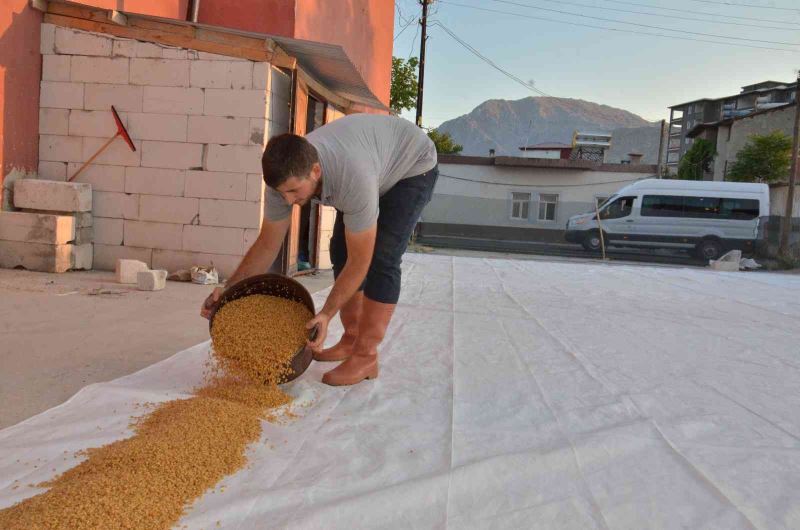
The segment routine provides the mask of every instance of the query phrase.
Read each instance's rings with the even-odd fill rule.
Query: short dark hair
[[[262,158],[263,177],[266,184],[274,189],[281,185],[290,177],[306,177],[310,172],[314,164],[319,161],[316,149],[307,139],[301,136],[290,133],[286,133],[272,137],[266,145]]]

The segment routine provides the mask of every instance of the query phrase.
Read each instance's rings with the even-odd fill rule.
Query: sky
[[[628,110],[652,121],[669,119],[669,106],[701,98],[714,98],[738,93],[742,86],[766,80],[793,81],[800,66],[800,1],[791,0],[434,0],[429,19],[423,106],[423,125],[431,127],[465,114],[488,99],[516,99],[540,95],[489,66],[445,33],[444,27],[506,71],[550,96],[581,99]],[[395,57],[419,56],[419,17],[422,10],[417,0],[395,0]],[[622,29],[648,35],[583,27],[576,24]],[[625,24],[616,21],[666,28],[662,29]],[[414,121],[414,110],[402,114]],[[653,16],[620,11],[634,11],[657,14]],[[651,34],[669,35],[677,38],[660,37]]]

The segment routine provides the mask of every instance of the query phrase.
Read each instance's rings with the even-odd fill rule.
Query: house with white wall
[[[658,171],[655,165],[633,164],[609,164],[580,160],[536,159],[521,157],[486,157],[439,155],[440,175],[431,201],[423,212],[418,229],[419,242],[455,247],[464,246],[494,250],[524,250],[527,243],[564,243],[565,224],[570,216],[590,211],[626,184],[641,179],[654,177]]]

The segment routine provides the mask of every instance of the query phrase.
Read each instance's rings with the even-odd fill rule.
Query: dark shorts
[[[426,173],[401,180],[384,195],[380,197],[376,239],[374,253],[367,276],[361,287],[364,291],[365,296],[377,302],[395,304],[399,298],[401,283],[401,260],[417,222],[425,206],[430,202],[439,173],[438,166]],[[330,243],[330,253],[335,279],[339,276],[347,260],[347,252],[342,211],[338,210]]]

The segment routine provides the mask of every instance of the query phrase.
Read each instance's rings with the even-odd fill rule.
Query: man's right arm
[[[227,285],[231,285],[239,281],[254,275],[265,273],[274,262],[281,248],[290,224],[291,215],[284,219],[275,221],[264,220],[259,236],[247,252],[234,273],[227,281]],[[211,310],[223,292],[223,287],[216,287],[201,306],[201,316],[209,319]]]

